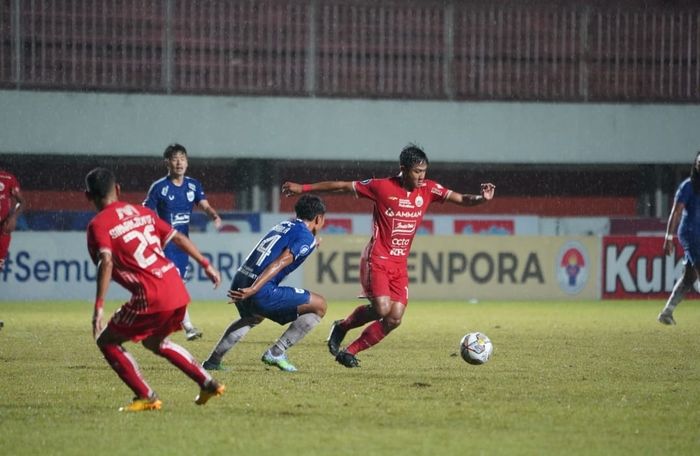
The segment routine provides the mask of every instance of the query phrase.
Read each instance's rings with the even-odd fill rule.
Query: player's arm
[[[198,206],[213,222],[216,228],[218,229],[222,226],[222,221],[219,215],[215,209],[209,204],[208,200],[204,199],[199,201]]]
[[[667,222],[667,227],[663,246],[664,252],[668,255],[672,254],[674,250],[674,246],[673,239],[678,227],[683,210],[685,205],[682,201],[675,200]]]
[[[350,193],[354,192],[353,181],[325,181],[311,184],[300,184],[292,182],[285,182],[282,187],[282,193],[288,197],[302,194],[303,193]]]
[[[94,305],[94,310],[92,319],[93,337],[97,338],[102,331],[103,325],[102,321],[104,300],[105,300],[110,283],[112,274],[113,266],[112,256],[110,252],[103,251],[99,255],[97,265],[96,293]]]
[[[157,198],[157,192],[155,183],[151,185],[144,201],[143,200],[142,205],[152,210],[156,211],[158,203]]]
[[[170,241],[175,243],[179,247],[198,263],[204,269],[207,276],[214,284],[214,288],[218,287],[221,281],[220,273],[210,263],[207,258],[203,256],[199,250],[189,238],[179,232],[175,231]]]
[[[8,217],[4,220],[2,224],[2,228],[5,233],[10,233],[16,229],[16,223],[20,213],[23,211],[25,204],[25,200],[20,191],[19,188],[16,187],[11,190],[11,198],[13,202]]]
[[[246,288],[242,288],[235,290],[229,290],[228,296],[233,302],[242,301],[254,295],[270,280],[286,267],[290,265],[294,261],[294,257],[289,249],[285,249],[275,260],[271,262],[257,278],[251,286]]]
[[[475,206],[483,204],[493,199],[495,191],[495,186],[491,183],[481,183],[481,194],[478,195],[474,194],[460,194],[456,192],[450,192],[446,199],[446,201],[463,206]]]

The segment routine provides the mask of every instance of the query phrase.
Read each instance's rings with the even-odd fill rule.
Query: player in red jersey
[[[119,376],[134,392],[136,396],[133,402],[119,410],[126,411],[160,410],[161,402],[142,376],[134,359],[122,345],[125,341],[141,342],[145,348],[165,358],[197,383],[201,389],[194,402],[202,406],[212,397],[222,395],[226,387],[211,377],[187,350],[169,340],[166,336],[179,329],[190,298],[174,264],[164,256],[163,247],[169,242],[173,242],[200,264],[216,287],[220,282],[220,274],[208,261],[188,238],[175,230],[150,209],[118,201],[120,190],[113,173],[106,168],[96,168],[88,173],[85,179],[87,197],[95,206],[99,213],[90,221],[87,231],[88,251],[97,268],[97,284],[93,318],[93,335],[106,360]],[[111,278],[132,293],[132,297],[116,311],[105,328],[102,321],[103,306]]]
[[[3,268],[8,252],[11,239],[11,233],[15,230],[18,217],[25,203],[24,199],[21,194],[19,181],[14,175],[4,170],[0,170],[0,272]]]
[[[423,150],[412,144],[405,147],[400,154],[400,174],[394,177],[361,181],[331,181],[311,184],[283,183],[282,191],[287,197],[307,192],[353,192],[357,197],[368,198],[374,202],[373,217],[373,234],[362,255],[360,267],[360,276],[364,294],[370,300],[370,304],[357,307],[347,318],[333,322],[328,341],[329,350],[340,364],[350,368],[360,366],[356,354],[378,343],[400,325],[407,304],[408,284],[407,260],[414,237],[427,209],[432,202],[449,202],[464,206],[473,206],[485,203],[494,197],[495,186],[490,183],[481,184],[481,195],[456,193],[425,177],[429,162]],[[355,341],[341,351],[340,344],[349,330],[369,324]]]

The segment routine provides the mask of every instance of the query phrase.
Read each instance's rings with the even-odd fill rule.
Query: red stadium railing
[[[413,0],[243,0],[239,1],[153,0],[64,0],[38,1],[0,0],[0,88],[14,88],[216,94],[367,97],[468,100],[623,101],[700,102],[700,3],[695,1],[629,0],[594,1],[534,0],[528,2],[463,0],[459,1]]]

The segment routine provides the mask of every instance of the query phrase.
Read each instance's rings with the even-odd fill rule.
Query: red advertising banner
[[[663,250],[664,237],[612,236],[603,237],[602,267],[602,299],[666,299],[672,290],[675,282],[683,274],[683,251],[678,241],[673,255],[666,256]]]
[[[353,230],[353,226],[352,219],[350,218],[326,217],[323,232],[327,234],[351,234]]]
[[[478,234],[501,235],[515,235],[515,225],[514,220],[496,220],[490,219],[486,220],[482,219],[458,219],[454,221],[454,234]]]

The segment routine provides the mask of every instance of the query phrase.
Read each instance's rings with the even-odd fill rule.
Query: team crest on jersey
[[[193,202],[194,200],[195,195],[193,191],[189,191],[186,193],[187,199],[189,202]]]
[[[420,208],[423,204],[423,198],[419,195],[418,195],[415,200],[415,205]]]
[[[168,187],[166,186],[162,188],[161,193],[162,196],[167,196],[168,192]]]

